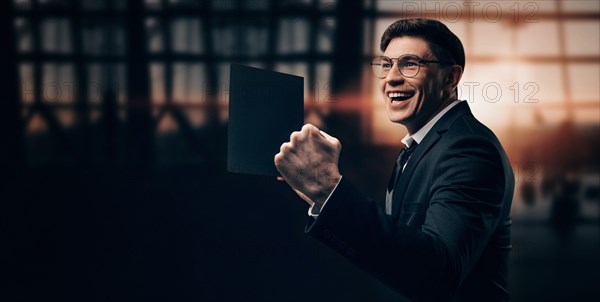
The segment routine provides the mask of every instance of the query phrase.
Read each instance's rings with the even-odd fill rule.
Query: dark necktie
[[[388,191],[392,191],[396,184],[400,175],[401,175],[404,166],[418,144],[416,141],[413,141],[410,147],[404,147],[397,158],[393,173],[388,185]]]

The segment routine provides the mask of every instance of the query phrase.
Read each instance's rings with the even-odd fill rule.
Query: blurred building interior
[[[0,159],[7,182],[2,204],[6,269],[2,301],[221,301],[302,301],[318,296],[317,301],[397,301],[398,296],[302,232],[306,208],[287,186],[273,180],[225,172],[229,65],[234,62],[299,75],[305,77],[305,119],[339,138],[343,145],[341,171],[372,196],[382,199],[392,163],[406,130],[388,120],[368,63],[379,51],[379,38],[388,25],[402,17],[423,17],[441,20],[460,37],[466,49],[466,68],[459,91],[478,118],[498,135],[512,161],[517,183],[513,207],[513,249],[510,282],[513,301],[596,301],[600,296],[600,117],[600,0],[489,1],[313,0],[268,1],[264,0],[3,0],[5,46],[2,51],[4,96],[0,130],[5,145],[0,152]]]

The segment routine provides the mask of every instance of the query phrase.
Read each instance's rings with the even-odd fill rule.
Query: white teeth
[[[408,97],[412,96],[412,93],[408,92],[390,92],[389,94],[388,92],[388,97],[392,98],[403,97]]]

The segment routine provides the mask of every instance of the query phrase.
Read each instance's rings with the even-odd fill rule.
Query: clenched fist
[[[305,124],[300,131],[296,131],[291,134],[290,141],[282,144],[279,153],[275,155],[274,159],[275,165],[282,177],[292,188],[299,196],[311,205],[315,202],[320,208],[333,190],[341,177],[338,166],[339,156],[341,149],[341,145],[339,140],[329,135],[310,124]]]

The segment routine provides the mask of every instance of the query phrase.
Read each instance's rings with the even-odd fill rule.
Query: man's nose
[[[399,63],[395,62],[389,71],[386,77],[385,76],[385,80],[388,84],[395,85],[402,84],[405,80],[403,75],[401,74],[397,64]]]

